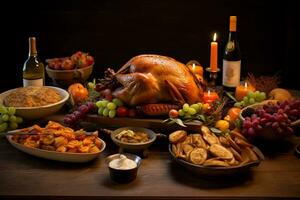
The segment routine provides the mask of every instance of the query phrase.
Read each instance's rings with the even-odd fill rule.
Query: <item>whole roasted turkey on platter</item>
[[[203,89],[200,82],[187,66],[169,57],[158,55],[139,55],[131,59],[115,73],[111,68],[106,71],[104,79],[100,79],[97,88],[98,92],[110,88],[113,96],[122,100],[126,104],[130,106],[136,106],[147,114],[154,115],[164,114],[167,110],[178,107],[184,103],[192,104],[200,101],[203,93]]]

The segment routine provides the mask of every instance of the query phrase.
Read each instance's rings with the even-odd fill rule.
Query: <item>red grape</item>
[[[89,111],[89,107],[86,105],[81,105],[80,107],[79,105],[78,111],[80,111],[80,112],[85,114]]]
[[[86,116],[87,113],[92,112],[94,111],[96,107],[94,103],[92,102],[88,102],[85,104],[83,104],[78,107],[77,108],[73,113],[65,115],[64,120],[65,125],[70,126],[72,126],[76,124],[76,122],[77,122]]]
[[[248,134],[251,136],[255,135],[255,132],[253,128],[252,127],[248,129]]]
[[[74,115],[76,120],[78,120],[83,116],[81,112],[76,110],[76,111],[73,112]]]
[[[275,129],[279,127],[279,123],[277,122],[273,122],[271,126],[273,126],[271,127]]]
[[[72,124],[72,119],[70,117],[66,116],[64,118],[64,123],[67,124]]]
[[[86,105],[87,105],[89,110],[92,110],[96,108],[95,104],[92,102],[87,102]]]
[[[290,101],[279,102],[275,103],[269,102],[261,107],[253,111],[249,116],[248,112],[242,114],[245,118],[243,125],[243,132],[244,134],[252,137],[256,135],[257,131],[261,130],[265,127],[269,127],[275,130],[275,134],[290,134],[294,131],[291,127],[291,122],[300,118],[300,100],[292,100]]]

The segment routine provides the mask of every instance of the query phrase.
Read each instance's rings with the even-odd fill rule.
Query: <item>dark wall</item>
[[[5,51],[2,59],[2,63],[1,80],[1,91],[22,85],[22,65],[27,57],[28,49],[27,41],[29,36],[36,36],[39,56],[43,61],[47,58],[68,56],[79,50],[88,52],[95,57],[96,64],[92,77],[101,77],[105,68],[110,67],[117,69],[133,56],[145,53],[152,53],[170,56],[184,63],[192,59],[198,60],[204,67],[209,65],[210,42],[214,31],[218,33],[219,51],[219,65],[222,66],[222,54],[227,37],[229,15],[238,15],[238,35],[242,53],[242,77],[251,72],[257,75],[272,75],[279,71],[282,77],[282,86],[296,89],[300,89],[300,85],[297,79],[297,53],[296,45],[298,41],[296,29],[296,4],[292,1],[278,1],[256,0],[249,1],[227,0],[218,1],[198,0],[103,0],[96,1],[88,0],[59,1],[55,0],[45,0],[43,1],[26,1],[22,3],[18,1],[10,1],[8,6],[2,6],[2,24],[3,44]]]

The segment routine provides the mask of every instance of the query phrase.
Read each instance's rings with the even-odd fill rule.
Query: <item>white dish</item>
[[[27,147],[12,140],[12,135],[7,135],[9,136],[6,136],[11,145],[23,152],[28,153],[28,154],[42,158],[59,161],[68,162],[78,163],[87,162],[97,158],[105,148],[106,146],[105,142],[99,138],[96,138],[103,144],[101,150],[100,148],[100,152],[94,153],[68,153],[70,152],[64,153],[54,151],[50,151],[36,148],[33,148]]]
[[[66,90],[56,87],[49,86],[45,86],[43,87],[51,88],[55,90],[59,93],[62,98],[60,101],[53,104],[45,105],[46,106],[32,107],[16,107],[16,115],[21,117],[25,119],[36,119],[50,115],[55,113],[60,110],[69,98],[69,94]],[[15,88],[7,91],[0,94],[0,105],[2,105],[5,97],[12,92],[16,91],[19,88]]]

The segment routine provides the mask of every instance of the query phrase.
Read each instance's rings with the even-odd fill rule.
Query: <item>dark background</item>
[[[199,61],[205,67],[209,66],[210,43],[214,32],[218,32],[219,52],[219,65],[222,66],[222,54],[228,34],[228,23],[230,15],[238,15],[238,38],[242,53],[242,76],[245,77],[249,71],[257,75],[273,75],[279,71],[282,78],[282,87],[300,89],[297,71],[298,65],[296,60],[298,56],[296,46],[299,34],[296,25],[296,1],[236,0],[201,0],[101,0],[97,1],[89,0],[58,1],[54,0],[35,1],[11,1],[6,5],[1,5],[2,33],[2,59],[0,81],[0,92],[22,85],[22,68],[28,53],[28,36],[35,36],[37,40],[37,45],[39,56],[44,62],[46,58],[69,56],[79,50],[88,52],[95,57],[95,67],[91,78],[100,78],[107,67],[117,69],[132,57],[139,54],[152,53],[170,56],[184,63],[194,59]]]

